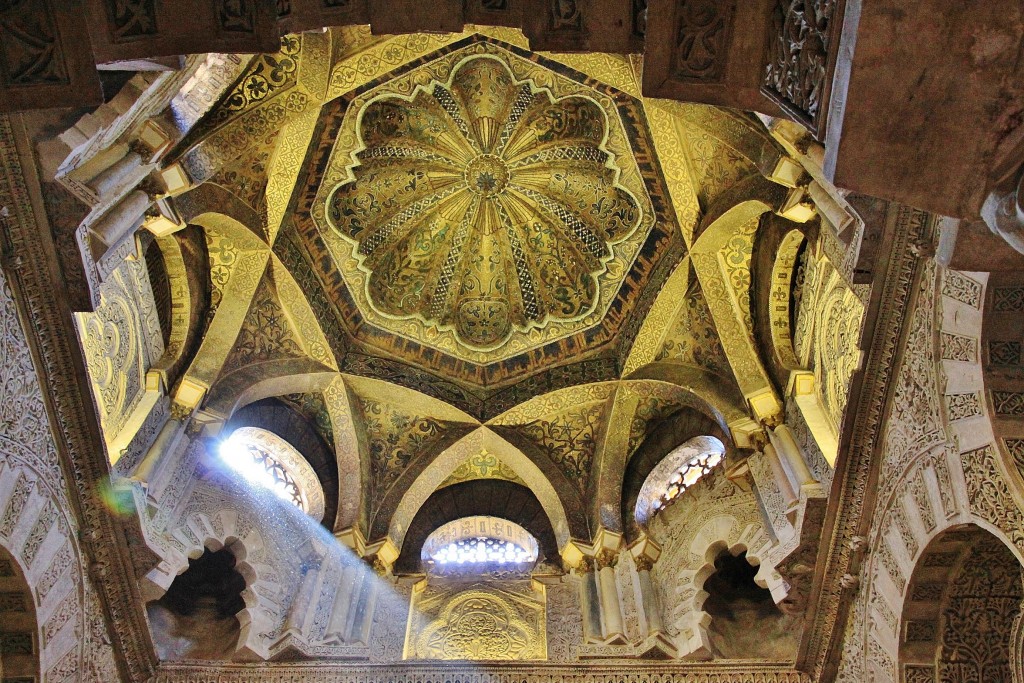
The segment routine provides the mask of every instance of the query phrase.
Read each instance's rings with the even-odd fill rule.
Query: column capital
[[[574,568],[578,575],[585,575],[594,571],[594,558],[584,556]]]
[[[602,570],[606,568],[614,568],[618,560],[619,555],[616,551],[606,548],[601,548],[594,557],[594,560],[599,570]]]
[[[353,554],[360,558],[380,575],[388,575],[400,554],[400,550],[388,535],[384,537],[371,542],[367,541],[358,527],[348,527],[334,533],[335,538],[342,544],[352,550]]]
[[[763,452],[765,447],[770,442],[766,431],[763,429],[751,433],[749,437],[752,448],[758,452]]]
[[[642,534],[639,539],[629,546],[629,550],[638,571],[649,571],[660,556],[662,549],[660,545],[648,536],[646,534]]]
[[[642,556],[634,556],[634,562],[637,572],[650,572],[652,569],[655,561],[649,557],[641,555]]]

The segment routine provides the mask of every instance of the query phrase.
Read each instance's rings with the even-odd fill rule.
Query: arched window
[[[253,484],[269,490],[283,500],[290,502],[318,521],[324,516],[324,494],[315,472],[298,451],[286,441],[272,432],[256,427],[243,427],[235,430],[220,446],[221,459],[231,468]]]
[[[484,516],[474,516],[458,519],[443,525],[430,534],[423,546],[421,556],[424,566],[434,573],[481,573],[494,570],[531,570],[538,558],[538,544],[532,535],[519,525],[503,519]]]
[[[661,510],[672,503],[685,491],[723,462],[725,455],[725,445],[718,439],[711,436],[700,436],[689,440],[673,450],[660,461],[649,474],[642,486],[636,503],[635,516],[638,523],[644,526]]]

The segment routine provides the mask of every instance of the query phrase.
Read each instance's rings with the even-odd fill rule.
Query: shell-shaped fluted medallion
[[[628,237],[639,225],[643,214],[635,195],[619,184],[614,155],[607,149],[608,115],[595,101],[581,95],[558,97],[530,80],[517,80],[507,64],[492,55],[475,55],[455,65],[447,82],[418,87],[409,96],[385,94],[368,101],[358,115],[359,146],[352,180],[339,184],[328,197],[326,212],[331,225],[356,246],[353,253],[367,279],[366,294],[377,311],[394,319],[417,318],[441,330],[452,330],[460,343],[480,350],[501,346],[514,332],[524,332],[549,322],[577,320],[593,311],[598,299],[598,281],[613,253],[612,246]]]

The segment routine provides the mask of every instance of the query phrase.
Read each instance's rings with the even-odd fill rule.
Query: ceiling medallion
[[[394,331],[458,353],[459,348],[483,360],[505,356],[597,324],[653,222],[648,198],[613,103],[595,91],[492,46],[424,69],[429,78],[410,76],[407,82],[371,91],[342,126],[352,126],[347,154],[342,134],[333,158],[347,161],[345,175],[329,187],[322,215],[345,244],[343,257],[356,268],[342,268],[352,289]]]

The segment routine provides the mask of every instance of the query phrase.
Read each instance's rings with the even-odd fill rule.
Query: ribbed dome
[[[363,148],[358,154],[353,181],[338,186],[328,201],[327,216],[342,235],[358,244],[354,254],[369,277],[367,293],[372,304],[385,316],[417,317],[438,328],[453,330],[460,343],[481,350],[501,344],[511,335],[554,320],[571,321],[592,312],[598,297],[597,279],[613,255],[611,245],[629,236],[641,222],[638,200],[618,184],[613,155],[603,147],[609,131],[606,113],[594,102],[578,95],[556,99],[550,90],[530,81],[518,82],[506,64],[490,54],[469,57],[454,68],[447,83],[418,88],[411,97],[388,95],[370,101],[360,113],[358,131]]]

